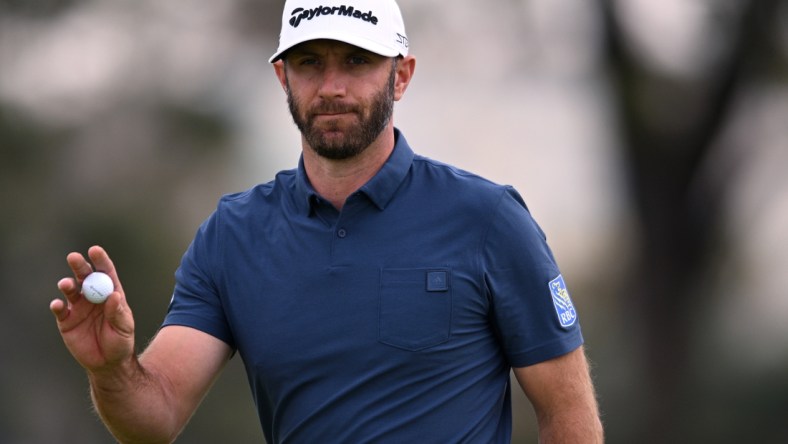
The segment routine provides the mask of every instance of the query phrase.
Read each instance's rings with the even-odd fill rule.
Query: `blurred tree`
[[[687,387],[694,382],[689,379],[690,351],[697,312],[713,298],[701,290],[699,279],[710,266],[718,241],[722,207],[734,181],[712,183],[703,179],[712,153],[742,91],[749,85],[781,69],[785,75],[785,60],[780,60],[776,46],[780,0],[759,0],[739,2],[708,2],[719,20],[730,20],[723,28],[725,36],[711,37],[710,42],[727,44],[720,57],[705,69],[693,70],[700,74],[683,76],[656,69],[638,56],[621,14],[622,2],[599,0],[603,13],[607,63],[612,79],[622,131],[631,195],[639,226],[639,248],[631,281],[626,284],[622,301],[632,309],[632,328],[640,333],[636,348],[641,354],[643,384],[637,392],[643,397],[634,401],[642,418],[637,435],[638,442],[694,442],[687,439]]]
[[[53,282],[67,272],[62,255],[98,242],[108,247],[119,265],[137,317],[140,347],[158,328],[172,285],[172,273],[199,220],[207,215],[219,194],[228,193],[236,128],[229,102],[240,97],[226,92],[234,87],[247,92],[261,79],[245,80],[242,61],[267,55],[279,29],[281,0],[241,0],[192,8],[191,2],[91,2],[84,0],[0,0],[0,80],[9,80],[23,55],[41,53],[38,63],[60,55],[60,64],[43,63],[35,82],[26,82],[35,110],[20,108],[17,101],[0,96],[0,236],[0,277],[7,299],[0,316],[0,353],[10,357],[0,368],[0,442],[108,442],[103,426],[90,415],[83,374],[63,348],[45,304],[56,295]],[[731,113],[739,110],[737,101],[754,83],[770,78],[786,83],[787,60],[775,49],[777,34],[786,30],[776,9],[782,5],[785,21],[785,0],[671,0],[663,3],[704,5],[716,11],[720,32],[706,43],[706,53],[719,54],[690,75],[660,69],[642,57],[633,41],[632,28],[647,27],[650,23],[633,23],[621,11],[639,0],[599,0],[604,21],[607,66],[613,80],[612,98],[617,101],[632,198],[640,229],[637,266],[622,298],[642,354],[628,361],[646,363],[639,384],[619,399],[602,398],[604,409],[611,401],[626,404],[626,412],[645,419],[625,431],[620,417],[609,417],[609,442],[735,442],[743,439],[778,442],[773,433],[786,432],[784,421],[786,386],[747,385],[748,394],[734,411],[743,424],[712,420],[693,422],[699,414],[688,409],[711,406],[707,400],[686,405],[687,386],[694,384],[691,368],[695,313],[713,298],[699,290],[699,280],[713,263],[722,208],[734,182],[710,183],[705,175]],[[256,442],[262,436],[238,357],[205,400],[182,437],[181,442]],[[123,68],[112,72],[121,82],[79,89],[93,62],[110,54],[84,51],[106,35],[127,44]],[[434,30],[435,11],[445,11],[445,3],[411,0],[409,7],[421,9],[409,19],[413,30]],[[60,97],[41,78],[62,79],[77,91]],[[477,18],[482,28],[505,32],[497,15]],[[53,121],[34,111],[51,106],[60,112]],[[464,60],[442,60],[454,71]],[[559,10],[577,12],[571,0]],[[457,35],[438,36],[457,45]],[[720,437],[733,428],[740,434]],[[686,423],[701,424],[691,432]],[[465,19],[457,29],[468,31]],[[765,401],[769,414],[760,416]],[[511,0],[514,5],[534,0]],[[457,19],[447,13],[440,20]],[[609,371],[601,361],[600,373]]]

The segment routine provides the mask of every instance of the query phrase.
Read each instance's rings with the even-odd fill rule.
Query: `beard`
[[[289,109],[295,124],[302,134],[309,145],[319,156],[334,160],[345,160],[356,156],[363,152],[380,134],[388,124],[393,113],[394,97],[395,67],[393,64],[386,86],[373,97],[366,111],[361,105],[354,105],[331,101],[322,101],[310,109],[306,108],[293,94],[288,81],[287,85],[287,99]],[[314,124],[317,114],[332,114],[334,113],[351,113],[357,116],[357,121],[348,127],[342,128],[338,120],[328,121],[320,128]],[[326,133],[342,131],[342,137],[328,137]]]

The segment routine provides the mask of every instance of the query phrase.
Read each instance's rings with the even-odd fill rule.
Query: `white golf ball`
[[[87,300],[95,304],[103,303],[114,290],[114,285],[112,279],[106,274],[102,272],[93,272],[85,278],[82,284],[82,293]]]

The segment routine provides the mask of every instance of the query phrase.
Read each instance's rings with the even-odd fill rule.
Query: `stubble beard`
[[[386,86],[374,96],[367,111],[359,105],[350,105],[337,102],[322,102],[308,111],[295,97],[287,81],[287,99],[289,109],[295,124],[302,134],[308,144],[319,156],[334,160],[344,160],[357,156],[369,147],[387,126],[393,114],[395,70],[393,65]],[[319,129],[315,124],[316,115],[326,113],[353,113],[358,117],[357,122],[346,128],[342,132],[342,137],[327,137],[326,133],[340,130],[339,121],[330,122]]]

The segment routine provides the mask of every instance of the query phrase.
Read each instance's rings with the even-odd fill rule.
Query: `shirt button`
[[[337,236],[340,238],[344,238],[347,236],[347,232],[344,228],[340,228],[337,232]]]

